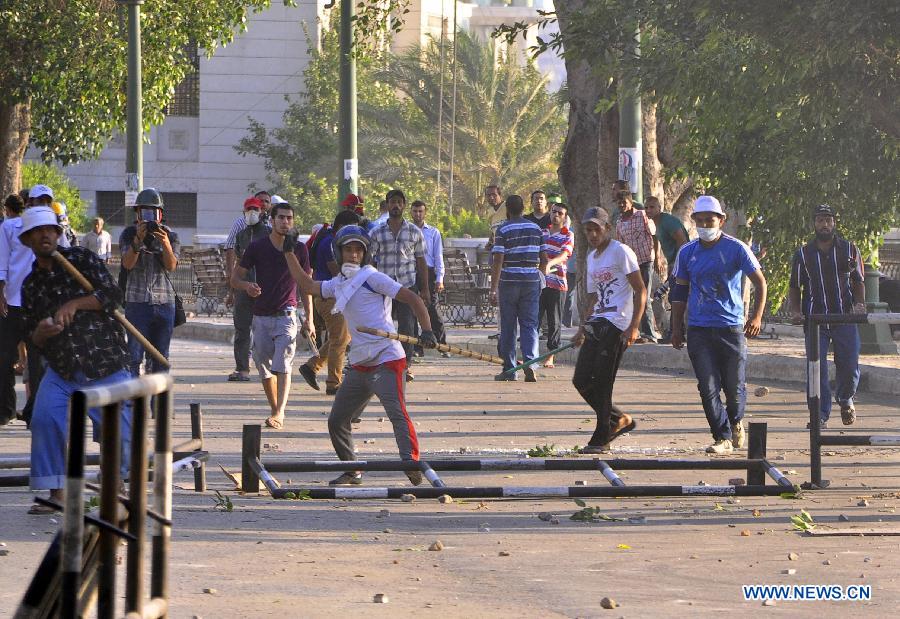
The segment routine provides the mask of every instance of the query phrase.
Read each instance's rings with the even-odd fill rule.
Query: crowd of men
[[[536,382],[541,324],[545,326],[544,367],[554,368],[553,352],[561,348],[561,326],[580,325],[571,343],[580,348],[572,380],[576,390],[596,413],[597,423],[583,453],[606,453],[614,439],[636,428],[635,420],[612,403],[619,364],[631,344],[663,341],[688,351],[712,437],[708,453],[725,454],[744,445],[746,338],[758,335],[766,298],[766,281],[758,258],[746,243],[723,232],[728,216],[715,196],[699,196],[690,215],[697,238],[691,240],[683,221],[663,211],[656,197],[637,205],[626,183],[619,181],[612,188],[617,211],[612,215],[597,205],[585,209],[580,221],[589,245],[585,263],[586,312],[577,317],[572,296],[575,285],[574,235],[568,207],[560,196],[536,190],[530,194],[531,213],[525,214],[525,199],[491,184],[483,192],[489,210],[490,300],[499,307],[498,353],[504,364],[497,381],[515,381],[520,364],[526,382]],[[299,242],[293,205],[264,190],[245,200],[225,243],[229,293],[227,303],[233,307],[235,368],[226,380],[248,383],[252,358],[271,410],[264,423],[273,430],[284,428],[298,337],[308,342],[313,353],[297,370],[309,387],[320,391],[319,374],[326,370],[325,394],[334,397],[327,427],[339,458],[356,459],[351,428],[373,395],[379,398],[392,424],[401,458],[417,461],[420,445],[406,406],[405,385],[416,378],[410,368],[417,356],[447,339],[436,299],[444,288],[443,240],[439,229],[427,223],[427,204],[416,199],[406,219],[407,197],[401,189],[391,189],[380,204],[378,217],[368,220],[361,197],[349,193],[332,221],[315,226],[307,243]],[[74,390],[167,369],[113,318],[111,310],[124,303],[126,319],[167,359],[174,328],[186,319],[170,275],[178,265],[182,243],[166,222],[163,195],[151,188],[137,194],[133,223],[122,231],[117,245],[122,267],[115,282],[106,267],[114,249],[100,217],[80,241],[70,228],[64,204],[55,203],[52,188],[38,185],[5,198],[5,219],[0,227],[0,425],[20,415],[32,429],[32,488],[49,490],[52,499],[62,499],[68,398]],[[789,304],[798,322],[811,313],[865,313],[862,262],[858,248],[836,233],[836,212],[825,204],[813,212],[814,239],[796,251],[791,272]],[[854,325],[822,328],[821,423],[829,421],[831,402],[825,354],[833,343],[837,370],[836,398],[844,425],[855,422],[854,397],[859,379],[859,339]],[[672,319],[664,337],[658,333],[649,292],[654,273],[668,293]],[[25,375],[28,401],[19,413],[14,389],[17,372]],[[85,291],[64,270],[67,261],[91,282],[94,291]],[[358,326],[411,336],[403,342],[359,331]],[[335,485],[361,484],[361,473],[351,471],[330,482]],[[123,443],[128,443],[130,411],[123,407]],[[755,290],[755,306],[747,308],[747,283]],[[36,504],[31,513],[50,513],[54,508]],[[410,482],[422,483],[421,473],[410,471]]]

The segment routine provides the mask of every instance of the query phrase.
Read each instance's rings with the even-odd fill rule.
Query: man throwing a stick
[[[587,257],[587,279],[588,302],[584,307],[593,308],[591,315],[583,317],[581,326],[571,341],[581,347],[572,380],[575,388],[596,413],[597,423],[594,433],[582,453],[595,454],[608,452],[610,442],[622,434],[635,429],[635,424],[629,415],[614,410],[612,399],[613,388],[620,361],[626,348],[636,341],[647,298],[647,294],[636,255],[630,247],[611,238],[611,227],[608,213],[600,207],[592,207],[586,211],[582,221],[588,241],[593,250]]]
[[[315,281],[304,270],[293,252],[295,237],[285,238],[283,253],[291,274],[304,293],[335,300],[333,311],[344,314],[351,336],[349,359],[350,368],[335,397],[328,421],[329,434],[338,457],[342,460],[356,460],[355,449],[352,437],[351,420],[359,417],[373,395],[377,396],[391,421],[401,459],[417,461],[419,457],[418,439],[405,403],[406,353],[398,341],[360,332],[356,328],[362,326],[394,332],[391,314],[392,298],[409,305],[422,327],[419,341],[424,347],[433,348],[436,344],[427,308],[419,296],[366,263],[370,239],[362,227],[351,225],[342,228],[334,237],[335,256],[342,273],[327,281]],[[347,472],[328,483],[332,485],[361,485],[361,472]],[[412,485],[418,485],[424,480],[420,471],[406,471]]]

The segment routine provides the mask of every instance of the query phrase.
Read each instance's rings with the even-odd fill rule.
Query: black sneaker
[[[823,420],[820,420],[820,429],[827,429],[827,422]],[[811,429],[811,425],[808,421],[805,428],[810,429]]]
[[[310,367],[306,364],[302,364],[299,368],[299,373],[305,380],[309,386],[318,391],[321,390],[317,380],[316,375]]]
[[[328,482],[329,486],[338,486],[361,485],[361,473],[345,472],[338,477]]]
[[[423,475],[421,471],[415,470],[409,470],[404,472],[413,486],[418,486],[423,483],[424,479]]]
[[[515,382],[517,379],[514,374],[509,374],[502,372],[494,376],[494,381],[507,382]]]

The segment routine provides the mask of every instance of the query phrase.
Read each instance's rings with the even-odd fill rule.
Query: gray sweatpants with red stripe
[[[328,420],[328,427],[332,443],[340,460],[355,460],[356,458],[351,426],[352,419],[360,417],[373,395],[378,397],[392,425],[401,459],[419,460],[419,450],[416,432],[406,409],[405,393],[406,377],[406,359],[400,359],[369,368],[350,367],[336,394]]]

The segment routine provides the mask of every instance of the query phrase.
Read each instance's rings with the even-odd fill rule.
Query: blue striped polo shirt
[[[496,232],[492,253],[503,255],[503,265],[501,271],[500,282],[540,283],[538,268],[543,240],[543,233],[538,225],[520,216],[507,220],[500,225]]]

